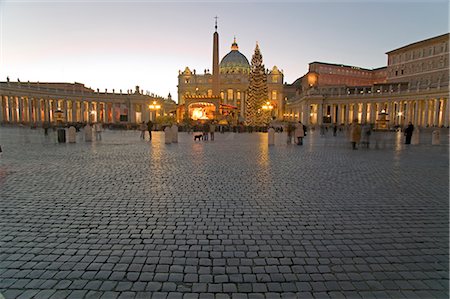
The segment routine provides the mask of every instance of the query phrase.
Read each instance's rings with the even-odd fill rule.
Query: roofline
[[[368,71],[377,70],[384,67],[380,67],[375,69],[371,69],[355,66],[341,64],[331,63],[322,62],[318,61],[314,61],[314,62],[309,63],[309,65],[316,63],[326,65],[336,66],[341,67],[351,68],[355,69],[364,70]]]
[[[419,46],[420,44],[424,44],[434,40],[444,39],[446,36],[447,40],[449,37],[449,33],[445,33],[445,34],[440,35],[430,38],[412,43],[390,51],[384,53],[388,55],[394,52],[406,49],[406,48]]]

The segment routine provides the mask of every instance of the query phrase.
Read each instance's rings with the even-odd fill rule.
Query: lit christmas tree
[[[257,43],[254,53],[252,57],[251,66],[249,88],[246,108],[246,124],[250,126],[261,126],[266,125],[270,116],[266,112],[262,110],[262,107],[267,100],[267,95],[268,91],[267,84],[267,77],[261,53]]]

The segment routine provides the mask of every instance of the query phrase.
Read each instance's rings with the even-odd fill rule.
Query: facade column
[[[36,115],[36,121],[37,123],[41,123],[41,100],[42,99],[39,98],[35,99]]]
[[[349,120],[349,105],[347,102],[345,105],[345,125],[348,125],[350,123]]]
[[[24,122],[25,118],[24,105],[24,98],[22,96],[18,96],[17,98],[19,110],[18,111],[18,122],[20,123]]]
[[[352,123],[354,119],[358,119],[358,115],[359,105],[357,103],[353,103],[353,110],[352,121],[351,119]]]
[[[376,106],[374,102],[370,103],[370,122],[371,124],[375,124],[375,113],[376,109],[375,106]]]
[[[309,123],[309,115],[307,105],[305,101],[301,104],[301,119],[300,119],[303,124],[308,125]]]
[[[71,101],[72,109],[72,122],[77,122],[77,102],[74,100]]]
[[[65,112],[63,113],[64,119],[64,123],[68,123],[68,117],[69,115],[68,110],[68,106],[67,99],[64,99],[63,101],[63,105],[62,110]]]
[[[449,125],[449,112],[448,97],[446,100],[444,97],[443,102],[443,125],[446,127],[450,126]]]
[[[9,103],[10,103],[9,107],[10,113],[10,122],[15,122],[17,121],[16,114],[16,105],[15,98],[14,96],[10,96],[9,99]]]
[[[2,95],[0,95],[0,123],[4,121],[4,111],[5,107],[4,107],[5,105],[3,104],[4,100],[4,96]]]
[[[428,126],[429,122],[429,116],[428,118],[429,110],[428,112],[429,108],[429,102],[428,104],[429,100],[427,99],[425,100],[424,115],[424,121],[423,125],[424,127]]]
[[[91,101],[88,101],[87,104],[87,108],[88,106],[87,110],[88,110],[87,117],[87,121],[90,125],[92,122],[92,116],[91,112],[93,111],[92,105],[93,106]]]
[[[130,116],[128,119],[129,123],[134,123],[132,124],[136,123],[136,111],[135,113],[136,109],[135,108],[136,104],[130,102],[129,112]]]
[[[417,99],[415,102],[415,109],[414,120],[413,125],[416,126],[420,126],[419,122],[420,108],[419,102]]]
[[[323,123],[323,105],[324,104],[320,103],[316,106],[318,107],[317,116],[318,120],[317,118],[317,123],[318,125],[322,125]]]
[[[108,105],[107,102],[104,102],[102,107],[103,113],[103,117],[102,122],[104,123],[108,123],[108,107],[107,109]]]
[[[439,117],[440,103],[440,99],[434,99],[434,112],[433,126],[439,126]]]
[[[367,104],[368,103],[364,102],[362,104],[362,112],[361,123],[366,123],[367,121]]]
[[[80,103],[80,121],[82,122],[86,122],[85,113],[85,104],[84,100],[81,100]]]
[[[29,124],[34,123],[35,118],[34,115],[33,110],[34,112],[34,99],[29,97],[27,97],[27,112],[28,118],[27,120]]]

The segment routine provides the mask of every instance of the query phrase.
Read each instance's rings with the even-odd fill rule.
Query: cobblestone
[[[403,145],[400,133],[387,133],[385,141],[354,152],[342,133],[335,137],[309,133],[302,146],[283,144],[281,134],[277,134],[275,146],[268,147],[266,134],[217,134],[214,142],[194,142],[191,135],[180,133],[178,144],[165,145],[162,132],[154,132],[152,143],[140,140],[138,131],[105,131],[101,142],[84,143],[80,132],[76,144],[57,144],[55,131],[45,138],[39,129],[0,127],[0,142],[3,151],[0,162],[0,293],[6,298],[329,298],[448,298],[449,180],[448,132],[441,134],[442,146],[431,146],[431,135],[423,130],[420,145]],[[377,132],[373,140],[381,140]]]

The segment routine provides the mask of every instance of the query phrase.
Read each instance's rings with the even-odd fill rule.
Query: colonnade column
[[[439,117],[440,103],[440,99],[435,99],[434,102],[434,113],[433,126],[439,126]]]
[[[320,103],[316,106],[318,107],[317,116],[318,120],[317,118],[317,123],[318,125],[322,125],[323,123],[323,105],[324,104]]]
[[[34,112],[36,109],[34,107],[34,98],[32,98],[28,97],[28,103],[27,101],[28,107],[28,120],[30,124],[34,122],[36,122],[36,117],[34,116]]]
[[[414,126],[420,126],[419,121],[420,117],[419,119],[420,111],[420,104],[418,100],[416,100],[415,103],[415,109],[414,122]]]
[[[362,105],[362,112],[361,123],[366,123],[367,121],[367,103],[363,102]]]
[[[347,104],[349,103],[345,104],[345,123],[346,125],[350,123],[349,120],[349,104]]]
[[[449,125],[449,110],[448,99],[444,99],[443,102],[443,125],[446,127],[450,126]]]

